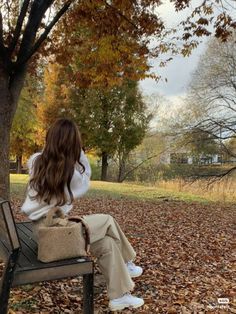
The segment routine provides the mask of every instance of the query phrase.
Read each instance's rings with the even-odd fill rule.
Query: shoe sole
[[[132,305],[124,304],[120,304],[118,307],[118,305],[114,307],[110,307],[110,309],[109,307],[110,311],[117,311],[122,310],[126,308],[137,308],[142,306],[143,304],[144,306],[144,301],[142,301],[142,302],[136,305],[130,306]]]
[[[142,275],[144,273],[142,272],[139,274],[134,275],[130,274],[131,278],[136,278]]]

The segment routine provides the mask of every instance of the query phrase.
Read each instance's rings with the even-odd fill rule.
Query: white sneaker
[[[143,270],[140,266],[136,266],[133,262],[130,261],[126,263],[128,269],[129,275],[130,273],[131,278],[139,277],[143,272]]]
[[[143,305],[144,304],[144,300],[141,298],[135,297],[128,293],[126,293],[120,298],[110,300],[109,305],[110,310],[113,311],[121,310],[128,307],[135,308],[137,308]]]

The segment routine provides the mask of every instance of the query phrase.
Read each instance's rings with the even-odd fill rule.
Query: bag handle
[[[85,249],[88,254],[90,247],[90,231],[88,226],[82,218],[78,216],[71,216],[73,217],[69,217],[68,220],[71,221],[79,223],[81,223],[83,228],[84,228],[85,232]]]
[[[56,215],[61,218],[65,218],[64,212],[60,209],[62,208],[56,207],[54,207],[50,209],[47,214],[45,220],[45,224],[48,228],[49,227],[53,225],[53,219],[55,215]]]

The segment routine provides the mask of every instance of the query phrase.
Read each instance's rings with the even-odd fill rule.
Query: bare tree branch
[[[138,30],[137,24],[136,26],[127,16],[126,16],[119,10],[117,8],[110,4],[106,1],[104,1],[104,2],[106,6],[111,8],[119,14],[117,15],[119,15],[124,19],[130,24],[137,30]]]
[[[230,156],[236,158],[236,154],[231,150],[223,143],[221,143],[221,145],[225,152]]]
[[[25,56],[29,54],[29,52],[32,48],[38,30],[43,17],[47,10],[52,4],[55,0],[35,0],[32,4],[28,19],[28,21],[26,27],[24,31],[23,37],[20,48],[17,61],[16,62],[15,67],[19,67],[25,64],[28,60],[29,59],[25,60]]]
[[[8,50],[10,55],[11,57],[11,55],[14,50],[16,46],[21,33],[23,23],[29,6],[30,0],[24,0],[24,2],[22,6],[21,11],[18,17],[14,33],[12,42],[11,43],[9,46]]]
[[[55,25],[63,15],[69,8],[74,1],[75,0],[68,0],[58,12],[50,23],[45,29],[41,36],[38,39],[33,46],[31,45],[27,51],[19,59],[16,64],[17,67],[19,67],[26,63],[34,54],[40,47],[41,45],[48,36],[50,32]],[[49,4],[47,8],[50,6]],[[35,35],[36,37],[36,32]]]
[[[2,49],[3,46],[4,48],[3,33],[3,23],[2,14],[0,11],[0,50],[1,48],[0,52]]]
[[[231,132],[236,133],[236,128],[232,128],[231,125],[235,127],[236,125],[236,121],[232,121],[232,123],[230,123],[230,120],[227,124],[227,119],[224,120],[226,121],[217,121],[212,118],[213,119],[209,119],[211,122],[217,126],[219,126],[220,129],[231,131]]]
[[[128,175],[137,169],[143,164],[149,160],[154,158],[157,157],[158,157],[165,152],[166,152],[166,150],[162,150],[164,151],[160,152],[157,154],[150,156],[144,160],[142,161],[137,165],[127,172],[124,176],[122,182],[125,180]]]
[[[48,36],[50,32],[55,25],[64,14],[69,8],[74,0],[70,0],[66,2],[66,3],[60,10],[53,19],[47,27],[46,27],[44,32],[43,33],[38,39],[29,53],[22,62],[24,63],[31,58],[34,53],[39,49],[41,45]]]
[[[220,178],[221,179],[225,177],[230,174],[236,170],[236,166],[235,166],[231,167],[231,168],[224,171],[218,174],[200,174],[197,176],[198,180],[200,178],[212,178],[215,179],[213,178],[217,179],[215,181]]]
[[[11,28],[10,19],[10,15],[11,7],[8,0],[7,2],[6,0],[7,9],[8,19],[7,17],[8,29],[9,33]]]
[[[0,11],[0,55],[4,62],[5,64],[6,60],[6,49],[4,45],[3,30],[3,23],[2,14]]]

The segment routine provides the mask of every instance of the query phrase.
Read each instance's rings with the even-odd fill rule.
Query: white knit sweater
[[[74,173],[70,185],[71,189],[74,199],[77,199],[87,192],[89,185],[91,174],[91,169],[88,160],[83,151],[82,150],[80,159],[81,163],[85,166],[85,171],[82,173],[79,172],[80,165],[76,162]],[[21,208],[22,212],[23,212],[32,220],[37,220],[48,212],[50,208],[54,207],[57,202],[52,200],[49,205],[43,201],[39,202],[36,200],[31,200],[29,195],[35,195],[36,191],[28,187],[27,192],[26,198]],[[27,164],[29,171],[29,175],[32,176],[34,163],[35,158],[41,154],[41,152],[32,155],[28,160]],[[66,214],[72,209],[73,205],[68,202],[64,206],[59,206],[63,211]],[[67,188],[65,185],[65,193],[69,201],[70,199],[69,193]]]

